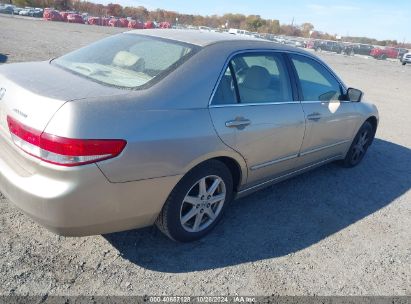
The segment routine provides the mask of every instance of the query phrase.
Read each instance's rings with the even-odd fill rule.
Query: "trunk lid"
[[[10,138],[7,121],[7,115],[9,115],[26,125],[39,131],[43,131],[53,116],[64,103],[71,101],[93,97],[127,94],[129,91],[110,87],[104,86],[68,72],[47,62],[36,62],[34,63],[24,63],[5,65],[0,66],[0,133],[3,137]]]

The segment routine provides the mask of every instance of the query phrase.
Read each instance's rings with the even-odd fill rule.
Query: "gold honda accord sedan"
[[[362,101],[362,91],[346,86],[326,64],[313,55],[302,50],[261,40],[220,33],[177,30],[137,30],[110,37],[50,61],[9,64],[0,66],[0,191],[27,214],[49,229],[59,234],[73,236],[108,233],[156,224],[171,240],[190,241],[201,238],[212,230],[221,218],[232,200],[332,161],[338,161],[346,167],[353,167],[360,163],[373,140],[378,124],[378,113],[375,106]]]

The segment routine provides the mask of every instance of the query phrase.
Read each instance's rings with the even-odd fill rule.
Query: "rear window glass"
[[[52,61],[52,64],[62,67],[70,71],[95,81],[108,85],[125,88],[139,88],[148,86],[151,83],[172,71],[186,59],[194,53],[197,47],[192,45],[169,40],[134,34],[120,34],[102,40],[58,58]]]

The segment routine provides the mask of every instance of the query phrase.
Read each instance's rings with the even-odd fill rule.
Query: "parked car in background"
[[[405,53],[402,58],[401,61],[402,65],[406,65],[407,63],[411,64],[411,53]]]
[[[29,14],[27,15],[31,17],[35,17],[39,18],[43,17],[43,10],[39,8],[35,8],[37,9],[30,10]]]
[[[382,57],[384,53],[383,49],[379,48],[381,47],[376,47],[371,50],[370,55],[371,56],[376,59],[383,59],[380,57]]]
[[[375,48],[371,50],[370,55],[376,59],[379,59],[384,60],[388,58],[395,59],[401,59],[406,52],[407,54],[408,50],[403,48],[401,48],[387,47],[383,49],[379,48]]]
[[[352,44],[344,47],[343,52],[344,54],[352,56],[356,54],[361,55],[370,55],[372,49],[374,49],[374,46],[367,44]]]
[[[16,6],[13,10],[13,14],[15,15],[19,15],[19,13],[22,9],[23,11],[23,8],[17,7]]]
[[[190,241],[203,237],[217,225],[232,200],[337,159],[346,167],[356,166],[362,161],[374,138],[378,123],[378,113],[375,106],[362,101],[362,91],[346,86],[336,74],[319,58],[303,50],[253,38],[209,32],[170,29],[166,31],[156,30],[133,31],[110,37],[50,61],[0,65],[1,102],[0,108],[0,192],[46,227],[59,234],[75,236],[105,233],[147,226],[155,223],[171,240]]]
[[[128,28],[135,29],[144,29],[144,23],[140,21],[136,20],[130,20],[128,24]]]
[[[85,23],[83,17],[81,15],[73,13],[67,15],[67,22],[70,23],[76,23],[83,24]]]
[[[315,40],[307,40],[305,43],[304,47],[310,49],[314,49],[315,45]]]
[[[157,27],[156,23],[152,21],[148,21],[144,23],[144,28],[147,29],[153,29]]]
[[[119,27],[128,27],[129,22],[130,21],[125,18],[120,18],[119,21]]]
[[[87,13],[82,13],[80,14],[83,19],[84,23],[87,24],[88,24],[88,22],[89,14]]]
[[[0,13],[5,14],[14,14],[14,8],[11,6],[0,6]]]
[[[43,18],[44,20],[53,21],[64,21],[63,17],[62,17],[58,11],[50,9],[45,9],[43,13]]]
[[[90,25],[96,25],[103,26],[107,26],[108,24],[109,19],[104,17],[88,17],[87,23]]]
[[[168,22],[160,22],[159,27],[159,28],[164,29],[169,29],[171,28],[171,24]]]
[[[118,19],[114,17],[112,18],[110,18],[108,22],[108,26],[115,27],[120,27],[120,24]]]
[[[343,45],[341,43],[334,41],[328,41],[320,40],[316,40],[314,43],[314,50],[318,52],[319,51],[326,51],[340,53],[338,54],[342,53],[343,49]]]
[[[294,39],[286,39],[283,44],[290,46],[297,47],[302,47],[303,45],[301,41]]]
[[[409,50],[404,48],[399,48],[398,54],[398,58],[402,63],[402,60],[405,54],[409,53]]]
[[[71,12],[63,11],[58,13],[61,15],[61,16],[63,20],[63,21],[67,22],[67,17],[70,13]]]
[[[21,11],[20,9],[19,15],[22,16],[29,16],[29,15],[32,10],[33,9],[22,9]]]
[[[251,32],[250,32],[246,30],[240,29],[230,28],[228,32],[229,34],[238,35],[244,35],[251,36]]]

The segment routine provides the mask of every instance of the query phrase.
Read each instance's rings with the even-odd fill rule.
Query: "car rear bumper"
[[[9,200],[20,208],[25,213],[50,230],[58,234],[68,236],[80,236],[106,233],[144,227],[153,224],[170,192],[182,176],[165,177],[124,183],[110,183],[95,164],[74,168],[56,168],[51,165],[40,165],[34,170],[26,170],[19,162],[19,155],[8,145],[0,142],[0,190]]]

